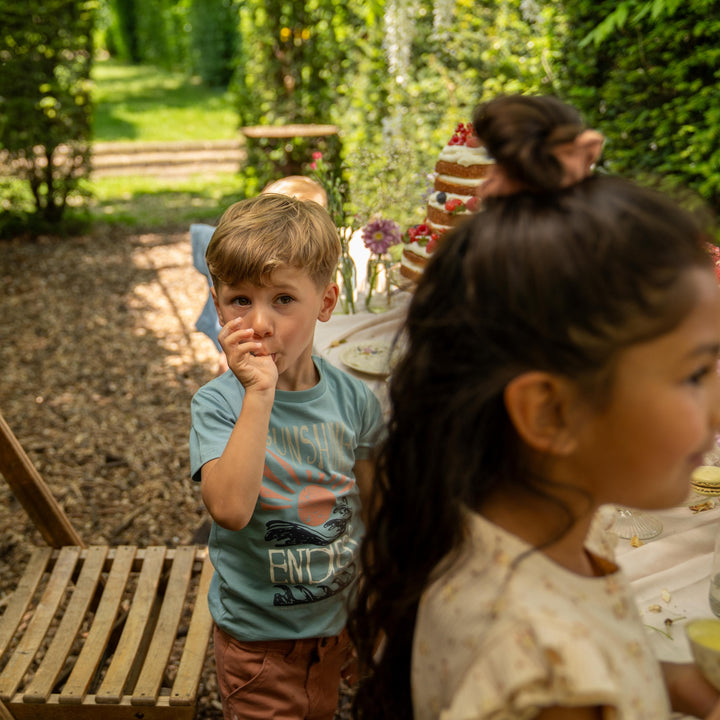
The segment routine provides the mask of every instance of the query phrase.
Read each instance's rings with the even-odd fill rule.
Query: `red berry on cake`
[[[478,196],[473,196],[466,200],[465,205],[466,209],[472,213],[476,212],[479,208],[480,204],[480,200]]]

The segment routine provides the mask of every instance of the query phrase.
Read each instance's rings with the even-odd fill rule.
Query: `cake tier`
[[[453,176],[443,175],[436,175],[434,182],[434,191],[451,193],[468,197],[475,195],[478,188],[483,181],[482,179],[474,178],[458,178]]]
[[[425,248],[416,243],[412,243],[403,247],[403,251],[402,255],[405,260],[412,264],[423,266],[427,264],[430,255]]]
[[[459,163],[441,160],[437,160],[435,167],[435,171],[441,175],[447,175],[459,178],[475,178],[477,179],[485,177],[492,165],[487,163],[468,165],[463,165]]]
[[[452,214],[428,204],[427,209],[427,219],[432,223],[441,227],[454,227],[461,223],[464,218],[466,217],[471,213]]]
[[[419,281],[422,275],[422,268],[416,269],[403,263],[402,263],[399,271],[402,276],[415,282]]]

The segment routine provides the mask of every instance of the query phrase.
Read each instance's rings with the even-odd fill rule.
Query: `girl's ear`
[[[339,297],[339,288],[336,282],[331,282],[326,287],[323,293],[318,320],[325,322],[329,320],[336,305]]]
[[[533,371],[522,374],[510,381],[505,389],[504,398],[506,409],[516,430],[525,443],[534,450],[557,455],[566,455],[572,452],[576,446],[572,420],[576,397],[573,387],[567,380],[545,372]]]

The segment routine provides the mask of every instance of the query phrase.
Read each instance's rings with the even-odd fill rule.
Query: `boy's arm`
[[[247,525],[253,514],[261,487],[264,468],[267,436],[278,376],[272,357],[252,354],[261,348],[260,344],[252,341],[253,329],[242,327],[242,318],[237,318],[225,324],[220,334],[219,339],[228,359],[229,367],[244,386],[245,393],[239,415],[224,451],[219,458],[208,461],[201,469],[201,492],[204,503],[216,523],[222,527],[231,530],[241,530]]]
[[[369,511],[372,495],[372,490],[374,479],[374,460],[370,458],[355,461],[354,472],[359,491],[361,503],[361,512],[364,523],[367,524],[369,516]]]
[[[225,449],[219,458],[209,461],[201,468],[201,491],[203,500],[210,514],[218,525],[230,530],[241,530],[247,525],[253,514],[262,483],[267,435],[274,396],[274,389],[261,392],[246,392],[241,410]]]

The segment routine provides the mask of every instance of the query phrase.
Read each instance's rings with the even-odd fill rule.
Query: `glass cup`
[[[709,596],[709,601],[712,612],[720,618],[720,527],[716,532],[710,577]]]

